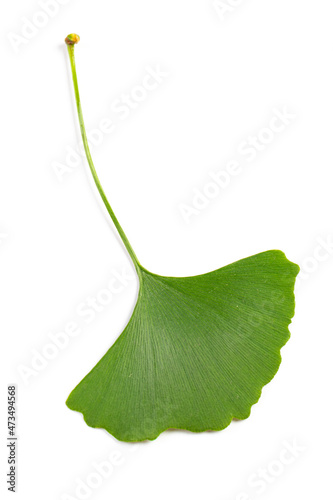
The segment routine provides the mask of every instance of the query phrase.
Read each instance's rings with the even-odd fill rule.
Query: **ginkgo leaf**
[[[210,429],[219,430],[229,425],[232,418],[244,419],[249,416],[251,406],[259,399],[262,387],[270,381],[280,366],[280,350],[289,338],[288,326],[294,311],[293,289],[298,267],[287,260],[282,252],[270,251],[251,257],[204,275],[184,278],[162,277],[141,269],[139,296],[132,317],[122,334],[101,360],[74,390],[66,402],[69,408],[82,412],[89,426],[104,428],[120,440],[131,441],[154,439],[167,428],[180,428],[198,432]]]
[[[105,429],[121,441],[153,440],[167,428],[187,429],[191,431],[220,430],[228,426],[233,418],[244,419],[249,416],[252,405],[258,401],[262,388],[275,376],[281,361],[280,350],[290,337],[288,327],[294,314],[294,286],[299,267],[288,260],[282,252],[275,250],[264,252],[203,275],[179,278],[155,275],[142,267],[111,208],[99,181],[91,159],[83,122],[74,59],[74,45],[77,35],[70,35],[66,38],[72,68],[75,93],[82,135],[89,165],[98,189],[109,213],[134,263],[140,282],[138,297],[131,319],[118,339],[91,371],[72,392],[67,401],[68,407],[82,413],[89,426]]]

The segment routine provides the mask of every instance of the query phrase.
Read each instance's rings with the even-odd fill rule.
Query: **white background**
[[[256,0],[230,1],[234,6],[224,16],[213,7],[213,0],[183,0],[63,1],[54,16],[37,16],[43,10],[37,0],[1,3],[2,48],[1,113],[0,252],[1,355],[1,489],[6,493],[6,384],[18,384],[18,499],[83,499],[75,491],[78,480],[89,481],[95,464],[107,460],[111,453],[117,453],[113,473],[85,497],[96,499],[190,499],[231,500],[315,498],[330,496],[332,463],[331,382],[333,249],[322,244],[333,237],[332,217],[333,119],[332,24],[333,6],[330,0]],[[302,278],[298,280],[296,314],[291,327],[291,339],[282,351],[283,362],[277,376],[264,390],[248,421],[234,422],[222,432],[196,434],[180,431],[166,431],[156,441],[135,445],[119,442],[104,431],[87,427],[79,413],[72,412],[64,405],[68,394],[101,357],[124,328],[136,300],[137,282],[132,280],[89,324],[77,312],[78,306],[107,286],[113,271],[132,270],[131,264],[100,202],[84,161],[60,179],[55,172],[55,162],[65,164],[67,147],[77,147],[79,136],[64,38],[70,32],[80,33],[81,41],[75,50],[86,129],[95,129],[105,117],[115,121],[115,131],[103,135],[101,144],[91,149],[105,191],[142,264],[155,273],[178,276],[200,274],[262,251],[278,248],[302,267]],[[192,204],[195,188],[203,191],[210,179],[209,172],[221,170],[236,157],[242,168],[220,193],[186,223],[179,207]],[[41,353],[50,340],[49,333],[61,332],[71,320],[80,326],[80,334],[25,383],[17,367],[31,367],[34,349]],[[239,145],[267,127],[275,111],[285,108],[296,117],[250,162],[238,152]],[[150,66],[169,74],[124,120],[110,108],[113,102],[140,85]],[[26,19],[42,24],[16,43],[26,24]],[[286,442],[301,449],[284,464]],[[259,487],[252,484],[263,470],[268,474]]]

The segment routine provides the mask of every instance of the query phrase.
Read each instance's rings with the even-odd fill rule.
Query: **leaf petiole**
[[[70,62],[77,110],[81,134],[88,164],[97,188],[107,210],[127,250],[139,276],[140,276],[140,271],[142,267],[130,243],[117,218],[111,206],[101,185],[100,181],[93,163],[90,151],[85,128],[78,85],[75,60],[74,49],[75,45],[80,39],[78,35],[70,34],[65,40],[67,46]]]

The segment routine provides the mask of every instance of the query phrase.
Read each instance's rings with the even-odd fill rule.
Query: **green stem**
[[[95,183],[98,190],[108,212],[124,244],[137,271],[140,271],[141,266],[131,245],[112,209],[102,187],[93,163],[90,151],[85,128],[81,106],[79,91],[78,87],[74,51],[74,44],[72,45],[67,45],[70,60],[76,103],[82,138],[87,160]]]

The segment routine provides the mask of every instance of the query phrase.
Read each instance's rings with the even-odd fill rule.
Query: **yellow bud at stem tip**
[[[80,39],[79,35],[72,33],[73,34],[69,34],[65,39],[65,43],[68,45],[73,45],[79,42],[80,40]]]

